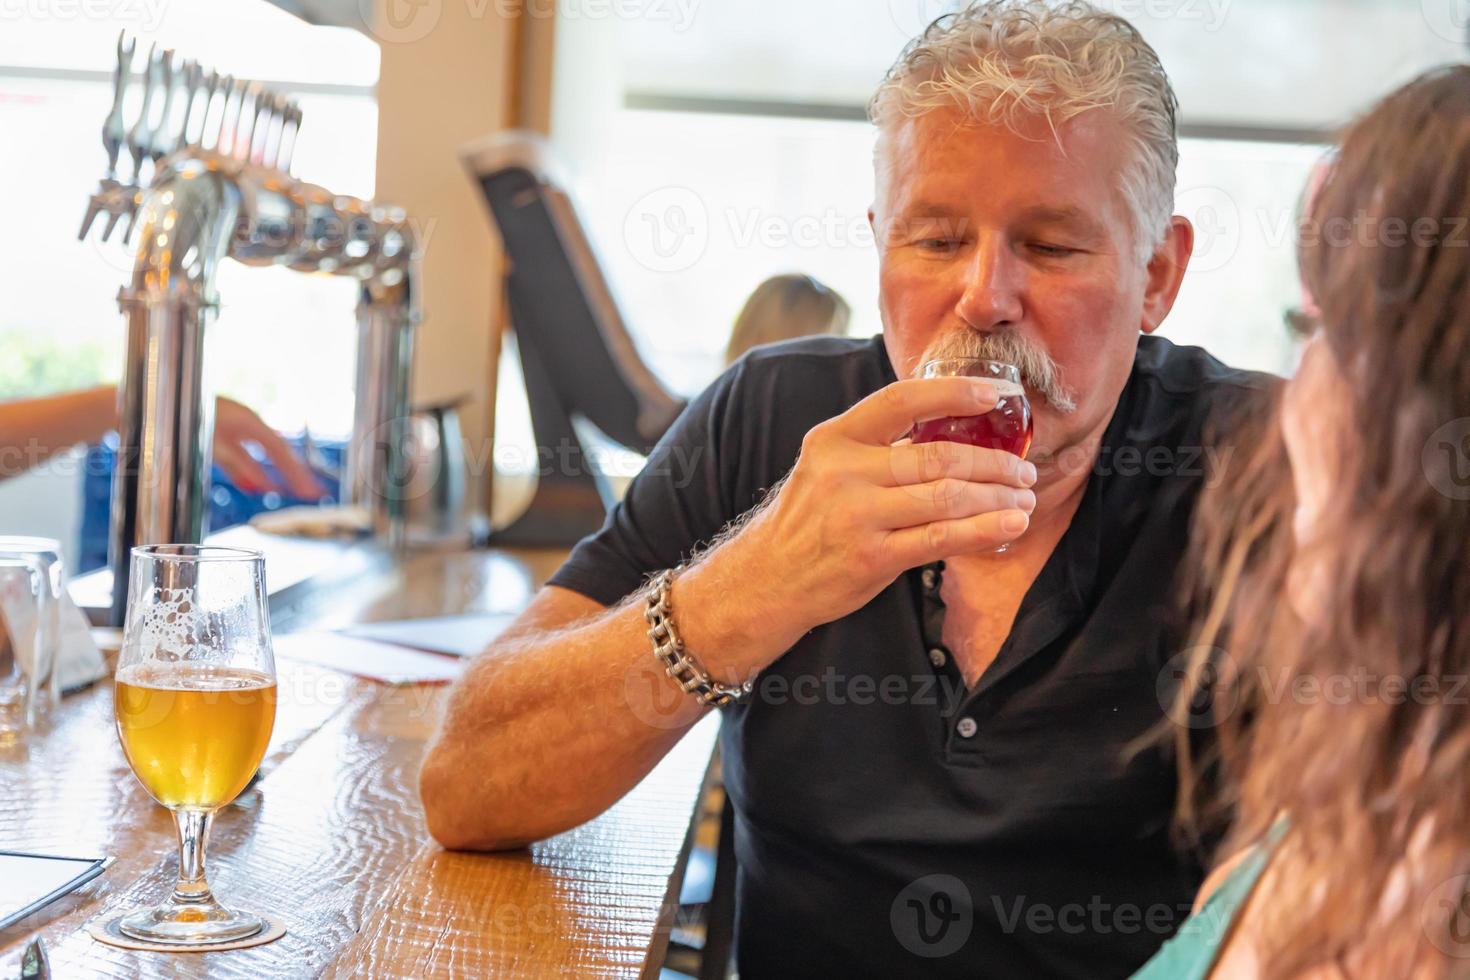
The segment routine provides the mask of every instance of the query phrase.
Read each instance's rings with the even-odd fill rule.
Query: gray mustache
[[[942,335],[925,350],[920,363],[939,358],[977,358],[1002,362],[1016,366],[1026,388],[1046,401],[1055,413],[1066,414],[1076,410],[1075,395],[1064,381],[1062,369],[1044,348],[1014,332],[981,333],[972,329]]]

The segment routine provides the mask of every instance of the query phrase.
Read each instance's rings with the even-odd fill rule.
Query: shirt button
[[[958,722],[957,731],[960,736],[967,739],[973,737],[976,733],[978,726],[974,719],[970,717],[964,717]]]
[[[929,650],[929,658],[932,665],[937,668],[943,667],[947,660],[944,650],[937,648]]]
[[[926,590],[934,590],[936,583],[936,576],[935,571],[931,568],[927,568],[923,570],[921,578],[923,586]]]

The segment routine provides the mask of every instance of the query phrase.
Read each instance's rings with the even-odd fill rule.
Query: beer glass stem
[[[206,877],[204,853],[213,812],[182,808],[174,811],[179,840],[179,875],[172,899],[175,903],[192,905],[212,903],[213,899]]]

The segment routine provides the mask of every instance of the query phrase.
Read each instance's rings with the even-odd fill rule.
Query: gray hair
[[[1093,109],[1107,109],[1127,127],[1133,144],[1132,161],[1122,174],[1122,189],[1132,214],[1136,255],[1145,263],[1165,236],[1173,209],[1177,161],[1177,100],[1157,54],[1132,25],[1085,2],[1048,3],[1043,0],[988,0],[940,17],[906,47],[868,103],[869,119],[886,132],[900,117],[914,117],[936,108],[959,107],[977,120],[1016,129],[1020,117],[1039,115],[1052,127]]]

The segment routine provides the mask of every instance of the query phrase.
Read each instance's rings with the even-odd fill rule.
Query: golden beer
[[[250,669],[189,663],[162,664],[154,662],[125,666],[116,676],[115,702],[118,731],[127,759],[140,782],[159,803],[172,808],[213,809],[230,802],[241,792],[262,761],[274,724],[277,688],[272,675]]]

